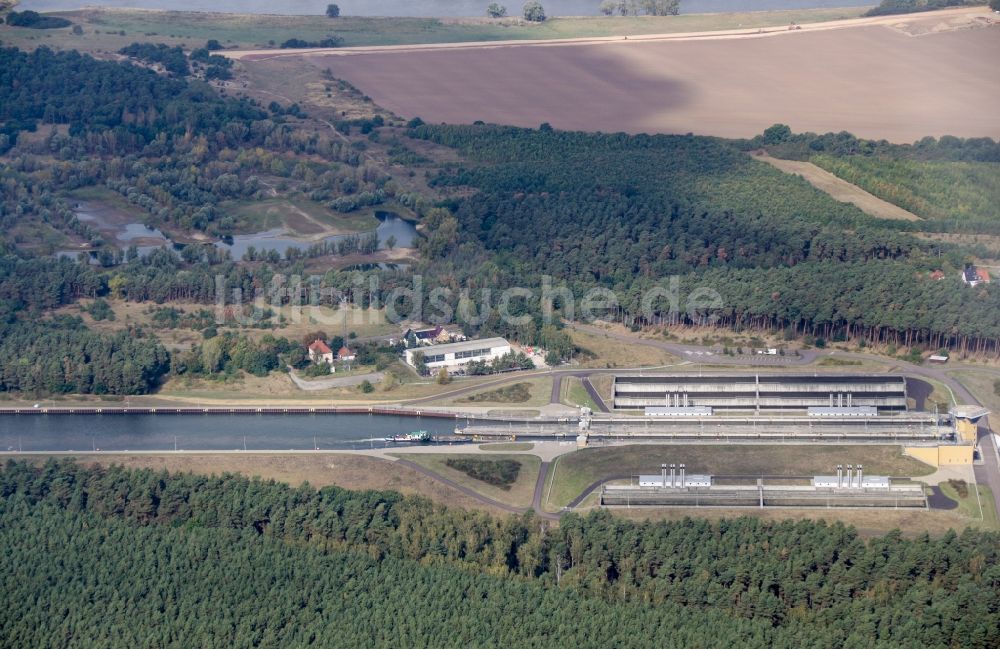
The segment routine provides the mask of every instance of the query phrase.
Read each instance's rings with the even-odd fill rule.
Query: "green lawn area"
[[[548,475],[543,504],[548,511],[557,510],[567,504],[593,482],[615,476],[643,473],[657,473],[661,463],[685,463],[688,473],[705,473],[715,475],[735,475],[808,476],[834,473],[836,464],[863,464],[867,473],[901,477],[928,475],[934,471],[933,467],[903,455],[900,446],[729,445],[665,445],[632,445],[609,447],[591,447],[558,457]]]
[[[965,498],[960,497],[956,490],[946,481],[939,484],[943,494],[958,503],[958,513],[972,521],[981,522],[982,526],[989,529],[1000,529],[1000,521],[994,503],[991,490],[986,485],[979,485],[979,498],[977,499],[975,492],[971,490],[972,485],[969,485],[970,490]]]
[[[521,467],[517,480],[512,484],[510,490],[504,490],[473,478],[463,472],[445,465],[446,459],[484,459],[482,455],[409,453],[402,452],[391,455],[411,461],[455,482],[490,498],[509,505],[530,508],[541,462],[539,457],[532,455],[517,455],[491,454],[488,459],[493,460],[510,459],[520,463]]]
[[[565,377],[562,379],[560,399],[562,404],[578,407],[582,406],[587,407],[596,412],[598,410],[597,406],[584,387],[581,379],[577,377]]]
[[[134,222],[144,223],[153,218],[150,214],[138,206],[131,203],[119,193],[101,185],[92,185],[78,188],[66,193],[69,202],[81,201],[93,204],[104,212],[104,219],[116,223]]]
[[[294,16],[215,14],[175,11],[167,12],[104,8],[92,8],[56,13],[81,26],[84,34],[76,35],[69,29],[38,30],[8,27],[0,28],[0,37],[6,44],[28,48],[43,44],[53,47],[70,48],[88,52],[115,51],[135,41],[156,42],[195,48],[214,38],[226,45],[245,49],[273,47],[290,38],[317,40],[330,36],[342,37],[344,46],[378,45],[567,38],[690,32],[788,26],[791,22],[806,23],[857,17],[866,9],[853,7],[716,14],[694,14],[660,17],[552,17],[539,25],[516,19],[495,21],[484,18],[455,19],[344,17],[333,19],[317,16]]]
[[[233,234],[250,234],[282,227],[295,235],[305,236],[318,235],[329,236],[333,235],[373,231],[379,224],[371,209],[348,214],[341,214],[333,211],[320,204],[299,196],[269,198],[262,200],[227,201],[219,205],[219,211],[225,216],[231,217],[234,221]]]
[[[483,391],[457,397],[441,403],[441,405],[464,406],[493,406],[536,407],[548,404],[550,399],[552,386],[552,379],[548,377],[526,379],[509,384],[490,388]],[[524,384],[527,388],[523,390],[511,390],[511,385]]]
[[[138,207],[128,202],[126,198],[117,192],[110,189],[102,185],[91,185],[77,188],[67,193],[67,196],[72,199],[86,201],[91,201],[107,203],[119,209],[134,211],[137,215],[145,213]]]
[[[351,364],[350,366],[337,362],[335,364],[337,372],[325,374],[318,376],[308,376],[300,372],[296,374],[301,379],[306,382],[316,381],[320,382],[336,378],[345,378],[354,376],[370,374],[376,371],[376,365],[367,365]]]
[[[501,443],[481,444],[478,448],[483,451],[494,452],[530,451],[534,448],[534,444],[529,442],[499,442]]]

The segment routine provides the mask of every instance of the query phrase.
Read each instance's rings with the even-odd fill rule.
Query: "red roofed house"
[[[941,270],[935,270],[930,274],[930,278],[936,281],[944,280],[946,274]]]
[[[990,282],[990,278],[988,272],[983,269],[978,269],[974,266],[970,264],[965,267],[962,273],[962,279],[964,283],[971,287]]]
[[[327,344],[321,340],[317,339],[308,346],[308,351],[309,357],[312,362],[317,364],[322,363],[332,364],[334,360],[333,352]]]
[[[348,347],[344,346],[340,348],[337,354],[337,359],[340,361],[352,361],[357,357]]]

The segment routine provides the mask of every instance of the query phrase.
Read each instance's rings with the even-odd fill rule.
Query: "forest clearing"
[[[787,173],[801,176],[811,184],[840,202],[850,202],[866,213],[876,218],[893,219],[912,221],[921,220],[918,216],[895,205],[870,194],[862,189],[843,180],[810,162],[778,159],[764,154],[754,156]]]

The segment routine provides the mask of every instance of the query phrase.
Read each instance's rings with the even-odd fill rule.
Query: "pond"
[[[221,12],[252,14],[323,15],[329,0],[298,0],[279,4],[263,0],[108,0],[93,2],[85,0],[22,0],[19,8],[41,11],[52,11],[74,9],[86,6],[101,6],[186,11]],[[450,17],[485,17],[485,9],[491,0],[337,0],[343,16]],[[681,0],[681,13],[711,13],[833,7],[862,6],[876,4],[871,0]],[[549,16],[579,16],[598,15],[599,0],[541,0]],[[523,4],[522,0],[500,1],[511,15],[518,15]]]
[[[333,236],[315,241],[305,241],[289,237],[286,231],[280,228],[247,235],[236,235],[225,241],[216,242],[216,246],[222,249],[229,250],[233,260],[240,260],[251,246],[259,252],[273,250],[283,255],[288,248],[294,248],[305,250],[319,243],[333,243],[353,237],[365,238],[369,233]],[[380,221],[375,231],[379,240],[379,249],[385,249],[390,236],[395,238],[394,246],[400,248],[412,247],[417,234],[414,224],[400,217],[396,213],[385,211],[375,211],[374,215]]]
[[[452,436],[457,423],[465,424],[465,420],[389,415],[337,414],[188,415],[167,414],[147,415],[36,415],[27,415],[0,415],[0,450],[28,452],[55,451],[159,451],[176,450],[257,450],[364,449],[391,446],[383,438],[424,429],[436,437]]]
[[[76,217],[82,221],[93,224],[112,243],[123,249],[136,245],[139,254],[143,256],[160,247],[173,245],[169,238],[160,231],[140,223],[131,222],[123,223],[111,218],[107,208],[80,201],[75,210]],[[355,236],[364,238],[371,232],[334,236],[314,241],[290,238],[285,230],[279,228],[246,235],[237,235],[214,244],[219,248],[230,251],[233,260],[240,260],[251,246],[259,251],[274,250],[283,255],[288,248],[306,249],[320,242],[334,243]],[[390,238],[394,238],[394,247],[403,248],[412,247],[417,236],[415,225],[393,212],[378,210],[373,213],[380,223],[374,231],[379,237],[379,249],[385,249]],[[58,250],[55,256],[76,259],[81,250]],[[99,264],[96,253],[90,252],[89,257],[92,264]]]
[[[79,201],[74,208],[74,215],[81,221],[98,230],[106,241],[124,250],[134,245],[141,256],[160,247],[173,245],[168,237],[161,231],[136,222],[129,222],[134,216],[108,204],[86,201]],[[80,253],[85,251],[68,249],[56,251],[56,256],[76,259]],[[96,253],[89,252],[90,263],[98,263]]]

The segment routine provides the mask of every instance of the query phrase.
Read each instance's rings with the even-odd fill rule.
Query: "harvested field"
[[[312,53],[308,63],[330,68],[334,76],[349,81],[389,111],[406,118],[418,116],[429,122],[470,123],[476,120],[534,127],[543,122],[568,130],[693,133],[749,138],[778,121],[797,131],[849,131],[859,136],[910,143],[924,136],[1000,137],[1000,79],[992,62],[1000,59],[1000,26],[986,18],[957,29],[941,16],[926,14],[861,25],[755,35],[541,44],[506,44]],[[246,66],[272,66],[265,52],[244,57]],[[943,32],[920,26],[929,21],[946,25]],[[915,24],[916,37],[898,26]]]
[[[893,204],[881,199],[819,167],[811,162],[779,159],[766,155],[754,155],[757,159],[768,163],[786,173],[801,176],[812,185],[838,201],[853,204],[866,213],[876,218],[913,221],[920,220],[918,216]]]

